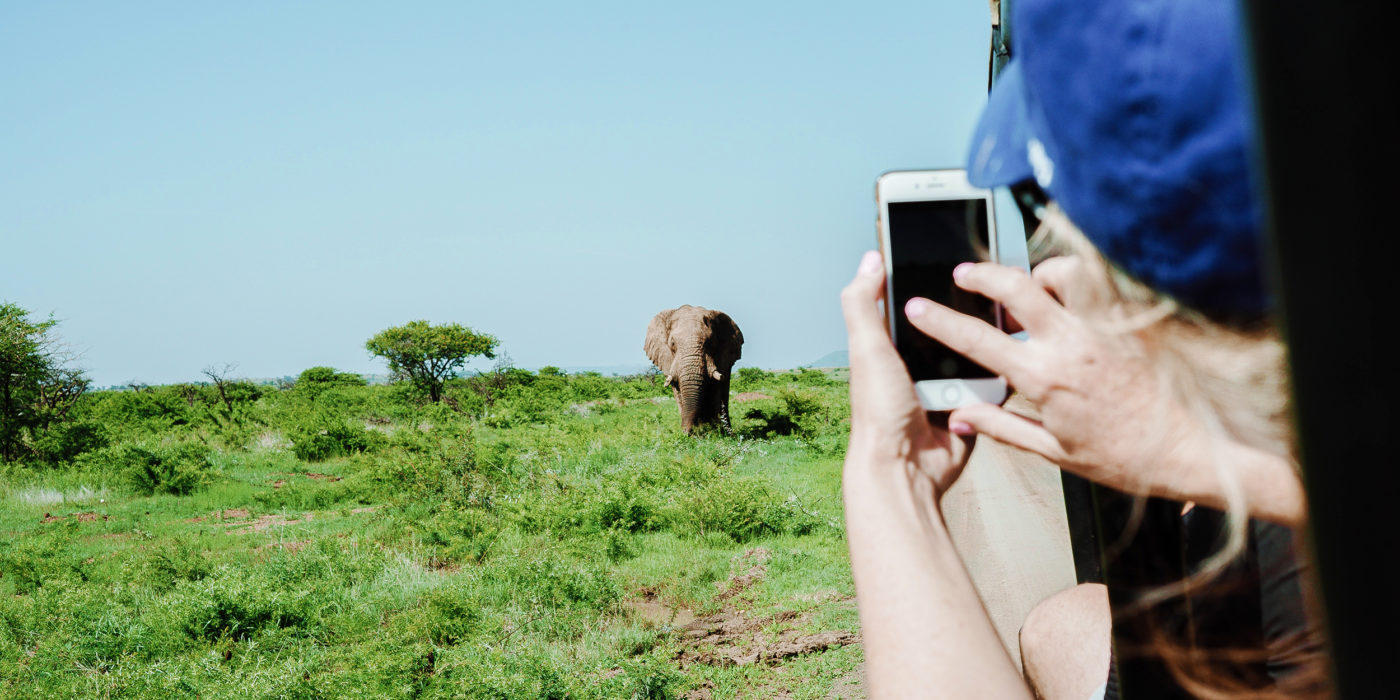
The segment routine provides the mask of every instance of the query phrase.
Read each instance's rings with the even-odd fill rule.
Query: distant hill
[[[831,367],[848,367],[849,363],[848,350],[837,350],[827,354],[815,361],[807,364],[806,367],[820,368]]]

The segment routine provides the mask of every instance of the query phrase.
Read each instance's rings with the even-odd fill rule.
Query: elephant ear
[[[737,325],[726,313],[712,310],[709,324],[711,329],[711,344],[715,357],[723,367],[726,374],[741,357],[741,350],[744,340],[742,332]]]
[[[660,312],[649,322],[644,343],[644,350],[647,356],[662,373],[668,373],[674,360],[669,340],[671,322],[675,309]]]

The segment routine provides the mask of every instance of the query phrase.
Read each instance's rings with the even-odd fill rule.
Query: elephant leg
[[[722,428],[727,435],[733,435],[733,431],[730,418],[729,409],[729,387],[730,381],[727,373],[724,379],[719,382],[716,388],[717,399],[719,406],[719,417]]]

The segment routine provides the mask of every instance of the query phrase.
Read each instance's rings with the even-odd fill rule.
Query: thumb
[[[877,335],[887,338],[883,319],[876,304],[884,295],[885,274],[883,262],[879,252],[869,251],[863,257],[856,275],[841,292],[841,303],[849,337],[853,340],[870,340]]]

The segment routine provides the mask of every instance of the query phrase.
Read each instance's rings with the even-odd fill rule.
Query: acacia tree
[[[28,312],[16,304],[0,303],[0,461],[13,461],[34,453],[33,444],[38,437],[67,420],[69,411],[91,383],[80,370],[66,366],[72,357],[49,331],[58,323],[52,318],[37,322],[30,320]]]
[[[498,341],[494,336],[476,332],[459,324],[430,325],[427,321],[419,320],[381,331],[366,342],[366,348],[371,354],[386,359],[391,372],[427,392],[433,402],[441,401],[443,381],[456,375],[470,357],[479,356],[494,359]]]

